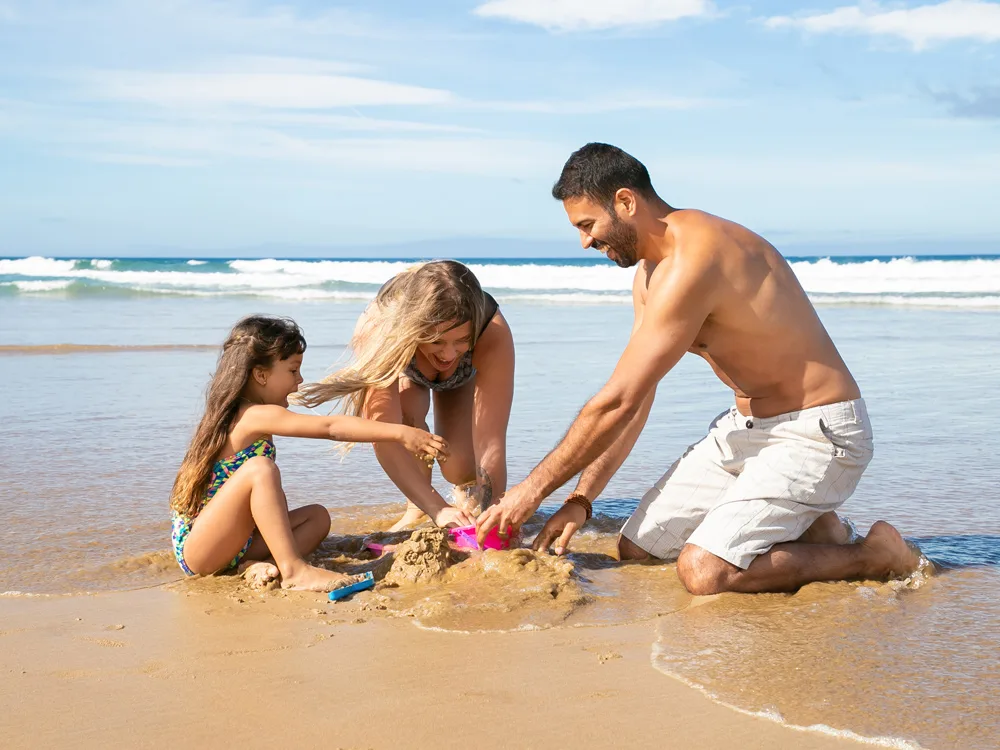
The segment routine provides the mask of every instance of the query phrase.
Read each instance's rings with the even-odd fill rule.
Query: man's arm
[[[614,443],[582,472],[574,492],[582,495],[592,501],[598,497],[629,455],[643,429],[652,405],[655,392],[655,387],[653,392],[645,399],[641,409],[625,428],[619,440]],[[642,260],[634,277],[632,292],[634,315],[634,320],[630,338],[635,336],[641,326],[644,315],[649,278],[654,268]]]
[[[628,457],[645,425],[654,400],[655,388],[644,400],[641,407],[622,432],[619,438],[581,473],[579,480],[574,491],[593,501],[600,495]]]
[[[608,450],[638,415],[659,381],[690,348],[713,307],[719,272],[711,248],[688,251],[672,258],[670,268],[659,268],[653,273],[642,323],[628,344],[609,381],[584,407],[561,442],[531,473],[522,483],[511,490],[496,507],[482,516],[479,523],[479,535],[483,536],[499,523],[503,532],[507,524],[519,526],[532,514],[545,497]]]

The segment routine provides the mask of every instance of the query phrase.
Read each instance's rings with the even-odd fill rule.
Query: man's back
[[[651,290],[668,275],[669,267],[689,253],[709,253],[716,272],[715,304],[689,351],[707,360],[721,380],[734,390],[742,413],[765,417],[860,397],[860,390],[787,262],[766,240],[740,225],[700,211],[680,210],[670,213],[666,223],[673,236],[673,252],[650,275]]]

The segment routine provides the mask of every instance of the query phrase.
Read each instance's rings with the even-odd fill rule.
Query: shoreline
[[[668,736],[674,746],[843,748],[847,738],[799,730],[732,710],[654,669],[650,660],[656,620],[620,625],[511,632],[456,633],[420,629],[401,618],[373,617],[364,599],[329,604],[318,594],[242,591],[228,594],[154,590],[46,598],[14,597],[0,599],[0,663],[7,678],[0,689],[6,747],[69,746],[81,747],[201,745],[225,740],[230,746],[317,746],[321,743],[347,748],[552,747],[606,748],[659,742]]]

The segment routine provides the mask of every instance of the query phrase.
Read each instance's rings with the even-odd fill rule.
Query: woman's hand
[[[446,460],[449,454],[447,442],[442,437],[430,433],[422,429],[400,425],[401,431],[400,442],[409,452],[414,454],[421,460],[426,461],[435,459]]]
[[[571,538],[586,522],[587,512],[581,505],[574,503],[567,503],[550,517],[533,543],[533,550],[538,551],[546,551],[549,547],[554,545],[554,550],[557,555],[563,555]]]
[[[475,525],[474,519],[464,511],[458,508],[448,505],[446,505],[434,515],[433,519],[436,526],[443,528],[451,526],[457,526],[462,527]]]

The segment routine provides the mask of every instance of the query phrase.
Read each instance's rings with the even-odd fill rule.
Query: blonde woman
[[[458,261],[443,260],[424,263],[400,273],[385,284],[358,321],[351,344],[354,355],[352,363],[324,379],[300,388],[300,402],[312,407],[339,398],[347,414],[424,429],[433,396],[435,431],[448,442],[450,456],[439,464],[443,477],[455,486],[459,508],[451,505],[431,486],[432,457],[410,454],[403,446],[387,443],[375,444],[376,456],[385,472],[407,499],[407,509],[392,530],[407,528],[430,517],[437,526],[472,524],[478,511],[492,504],[506,489],[506,434],[513,394],[514,348],[511,332],[493,297],[483,291],[472,271]]]

